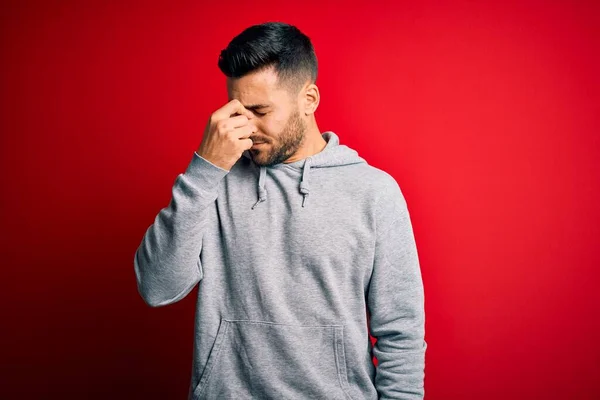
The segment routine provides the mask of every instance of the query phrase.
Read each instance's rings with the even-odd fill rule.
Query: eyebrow
[[[253,110],[265,108],[267,108],[271,106],[268,104],[254,104],[252,105],[246,105],[244,106],[246,109]]]

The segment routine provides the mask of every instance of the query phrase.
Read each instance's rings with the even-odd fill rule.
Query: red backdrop
[[[322,98],[317,117],[321,131],[333,130],[372,164],[391,173],[400,183],[410,208],[421,261],[426,295],[426,399],[590,399],[600,397],[598,285],[600,254],[600,116],[599,3],[549,2],[376,2],[352,6],[331,2],[234,2],[190,3],[22,1],[1,5],[1,123],[2,325],[1,398],[185,398],[190,377],[195,291],[176,305],[154,309],[147,307],[136,291],[133,254],[157,212],[168,203],[175,176],[184,170],[199,142],[208,115],[227,100],[224,78],[216,66],[219,52],[233,36],[249,25],[275,19],[295,24],[313,39],[320,65],[318,84]]]

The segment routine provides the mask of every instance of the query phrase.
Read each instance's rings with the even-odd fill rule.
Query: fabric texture
[[[398,184],[390,174],[370,165],[354,150],[340,143],[338,135],[329,130],[322,135],[328,144],[322,151],[299,161],[266,167],[256,166],[247,150],[228,172],[194,153],[186,170],[175,178],[170,203],[158,213],[134,255],[134,268],[139,293],[148,305],[155,307],[171,304],[182,299],[198,285],[194,335],[194,347],[189,399],[420,399],[424,397],[425,335],[424,291],[416,245],[407,204]],[[373,347],[369,339],[369,330],[377,340]],[[377,367],[372,362],[373,354],[378,359]]]

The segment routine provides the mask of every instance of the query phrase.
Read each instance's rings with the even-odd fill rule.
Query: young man
[[[418,257],[407,205],[398,184],[390,174],[369,165],[356,151],[342,144],[334,131],[320,132],[314,115],[319,103],[316,57],[310,39],[292,25],[273,22],[250,27],[234,38],[221,53],[218,65],[227,78],[227,89],[230,101],[211,115],[200,144],[184,173],[177,175],[169,205],[161,210],[146,232],[133,260],[139,293],[150,306],[164,306],[181,300],[198,284],[198,292],[190,399],[421,399],[424,395],[425,342],[424,337],[424,293]],[[378,341],[372,349],[369,330]],[[378,360],[377,369],[372,361],[373,354]]]

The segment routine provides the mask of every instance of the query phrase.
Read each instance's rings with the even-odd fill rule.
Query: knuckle
[[[222,134],[226,133],[228,129],[228,125],[226,121],[224,120],[219,120],[216,125],[217,127],[218,132]]]
[[[225,139],[230,142],[234,143],[235,141],[235,137],[233,133],[234,132],[226,132],[224,135]]]

